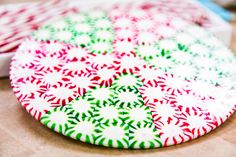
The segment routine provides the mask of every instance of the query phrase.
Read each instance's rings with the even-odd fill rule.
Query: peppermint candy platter
[[[144,10],[139,8],[122,10],[118,7],[107,11],[96,10],[68,16],[40,28],[22,43],[12,59],[10,77],[13,90],[21,105],[35,118],[54,131],[74,139],[88,143],[109,147],[135,149],[139,149],[163,147],[174,145],[194,139],[206,134],[220,125],[231,116],[236,108],[236,60],[231,51],[226,48],[213,36],[197,26],[191,25],[179,19],[162,14],[155,14],[150,10]]]

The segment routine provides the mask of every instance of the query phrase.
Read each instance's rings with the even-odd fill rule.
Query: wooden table
[[[77,156],[89,156],[93,157],[102,156],[131,156],[142,157],[146,156],[167,157],[236,157],[236,115],[234,114],[230,119],[217,129],[198,139],[185,143],[160,149],[144,150],[121,150],[96,146],[84,143],[65,137],[54,132],[41,124],[29,115],[21,106],[12,92],[8,78],[1,78],[0,81],[0,157],[16,156],[23,157],[62,157],[66,156],[70,157]],[[234,38],[232,43],[232,47],[236,53],[236,22],[234,25]],[[0,4],[10,2],[16,2],[16,0],[0,0]]]

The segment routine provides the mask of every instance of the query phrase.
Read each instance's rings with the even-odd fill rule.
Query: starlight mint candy
[[[107,12],[96,10],[69,16],[42,27],[23,42],[12,60],[10,76],[13,90],[22,105],[29,113],[43,124],[55,131],[66,136],[88,143],[110,147],[136,149],[163,147],[188,141],[199,137],[213,130],[229,118],[236,108],[235,76],[236,72],[235,67],[236,60],[232,53],[213,37],[197,26],[190,25],[178,19],[160,14],[154,14],[150,11],[137,10],[135,15],[132,9],[120,11],[113,9]]]

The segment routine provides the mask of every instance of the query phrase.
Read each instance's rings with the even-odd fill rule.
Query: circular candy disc
[[[231,52],[213,37],[198,27],[186,24],[182,21],[160,14],[156,14],[136,8],[122,11],[113,9],[109,12],[95,11],[73,15],[43,27],[32,34],[19,48],[12,61],[10,77],[14,92],[18,99],[26,110],[43,124],[55,131],[66,136],[82,141],[93,144],[111,147],[137,149],[163,147],[188,141],[201,136],[216,128],[230,116],[235,109],[235,76],[236,72],[234,67],[236,61]]]

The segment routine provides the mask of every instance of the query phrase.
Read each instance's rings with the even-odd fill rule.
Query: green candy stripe
[[[196,77],[195,80],[202,80],[206,82],[214,85],[218,85],[220,84],[220,80],[223,79],[227,78],[225,73],[219,70],[215,69],[205,69],[201,68],[203,69],[198,69],[196,73]]]
[[[32,35],[32,37],[38,40],[45,41],[50,40],[54,34],[55,33],[51,30],[47,28],[40,28],[42,29],[38,29],[38,30],[33,32]]]
[[[72,138],[85,142],[89,143],[94,144],[97,137],[97,128],[98,128],[100,124],[97,121],[90,117],[85,117],[83,118],[78,118],[76,119],[76,123],[72,124],[70,124],[70,129],[65,132],[65,135]]]
[[[101,127],[97,129],[98,133],[98,136],[96,140],[95,144],[103,146],[113,147],[120,148],[128,148],[129,146],[129,127],[127,124],[121,123],[108,123],[100,126]]]
[[[71,112],[71,111],[64,107],[55,107],[55,108],[49,111],[44,115],[41,117],[40,122],[47,126],[53,130],[58,132],[62,134],[63,134],[68,130],[70,129],[70,123],[75,123],[75,118]]]
[[[143,121],[138,124],[127,124],[123,122],[107,121],[105,123],[101,123],[97,120],[96,111],[97,109],[95,107],[95,113],[93,117],[83,117],[83,115],[78,113],[74,115],[73,112],[77,112],[64,106],[60,106],[62,107],[57,107],[49,111],[41,117],[40,121],[45,125],[54,130],[69,137],[85,142],[98,145],[111,147],[122,148],[129,148],[134,149],[141,148],[139,149],[149,148],[153,148],[157,146],[162,147],[162,145],[159,139],[158,133],[152,123]],[[120,115],[125,114],[123,115],[128,115],[129,109],[124,111],[120,108],[118,108]],[[148,109],[144,107],[138,107],[144,109],[145,112]],[[150,114],[147,113],[148,117]],[[107,107],[106,105],[103,107]]]
[[[111,44],[114,39],[114,35],[112,31],[110,30],[98,30],[100,29],[96,30],[96,28],[93,34],[93,39],[96,41],[106,42]]]
[[[100,105],[96,105],[94,110],[93,113],[93,118],[98,121],[98,122],[103,124],[114,123],[122,123],[124,118],[123,117],[124,109],[120,107],[116,106],[112,104],[113,105],[109,104],[98,104]]]
[[[162,147],[162,143],[159,136],[158,132],[153,123],[145,123],[147,124],[142,123],[141,125],[131,126],[130,125],[129,134],[129,148],[136,149],[142,149],[149,148]]]
[[[138,45],[135,50],[135,52],[138,56],[146,61],[147,61],[156,57],[156,55],[157,57],[159,53],[159,49],[158,51],[157,46],[153,45]]]
[[[177,42],[178,49],[172,52],[171,57],[171,61],[175,64],[179,65],[179,64],[188,66],[192,64],[192,62],[193,58],[194,58],[192,54],[189,50],[189,49],[186,45],[178,43]]]
[[[90,43],[93,37],[92,36],[90,33],[78,33],[72,37],[70,43],[71,41],[71,44],[83,47],[88,47],[86,46],[90,45]]]
[[[103,53],[107,54],[112,52],[112,46],[110,41],[105,41],[107,40],[102,41],[101,39],[96,39],[98,40],[91,40],[91,42],[92,43],[88,44],[88,50],[93,53],[96,54],[103,54]]]
[[[84,96],[87,101],[92,104],[102,105],[105,104],[113,104],[113,96],[114,90],[112,88],[103,86],[98,86],[100,87],[94,87],[96,88],[87,91]]]
[[[123,108],[134,106],[140,106],[144,105],[144,103],[142,97],[137,89],[125,88],[123,88],[115,91],[113,96],[114,102],[115,105],[120,107]]]
[[[160,56],[153,58],[147,61],[148,64],[165,72],[169,71],[169,69],[173,69],[171,68],[175,65],[174,64],[171,59],[171,55],[170,57],[169,53],[166,53],[165,50],[160,50],[162,51]]]
[[[139,126],[142,124],[147,123],[151,123],[153,122],[152,117],[151,111],[150,111],[149,107],[148,107],[144,105],[138,105],[136,106],[132,106],[125,108],[123,115],[124,119],[123,119],[125,123],[130,125]]]
[[[133,89],[137,89],[143,85],[142,81],[138,78],[139,77],[133,74],[125,73],[123,74],[121,74],[116,78],[111,86],[113,89],[117,90],[127,88]]]
[[[78,117],[82,117],[82,118],[86,117],[90,117],[93,116],[94,109],[96,105],[92,103],[85,98],[85,96],[80,96],[82,97],[79,97],[74,100],[70,103],[65,106],[67,109],[71,110],[71,114],[72,112],[74,116]]]

